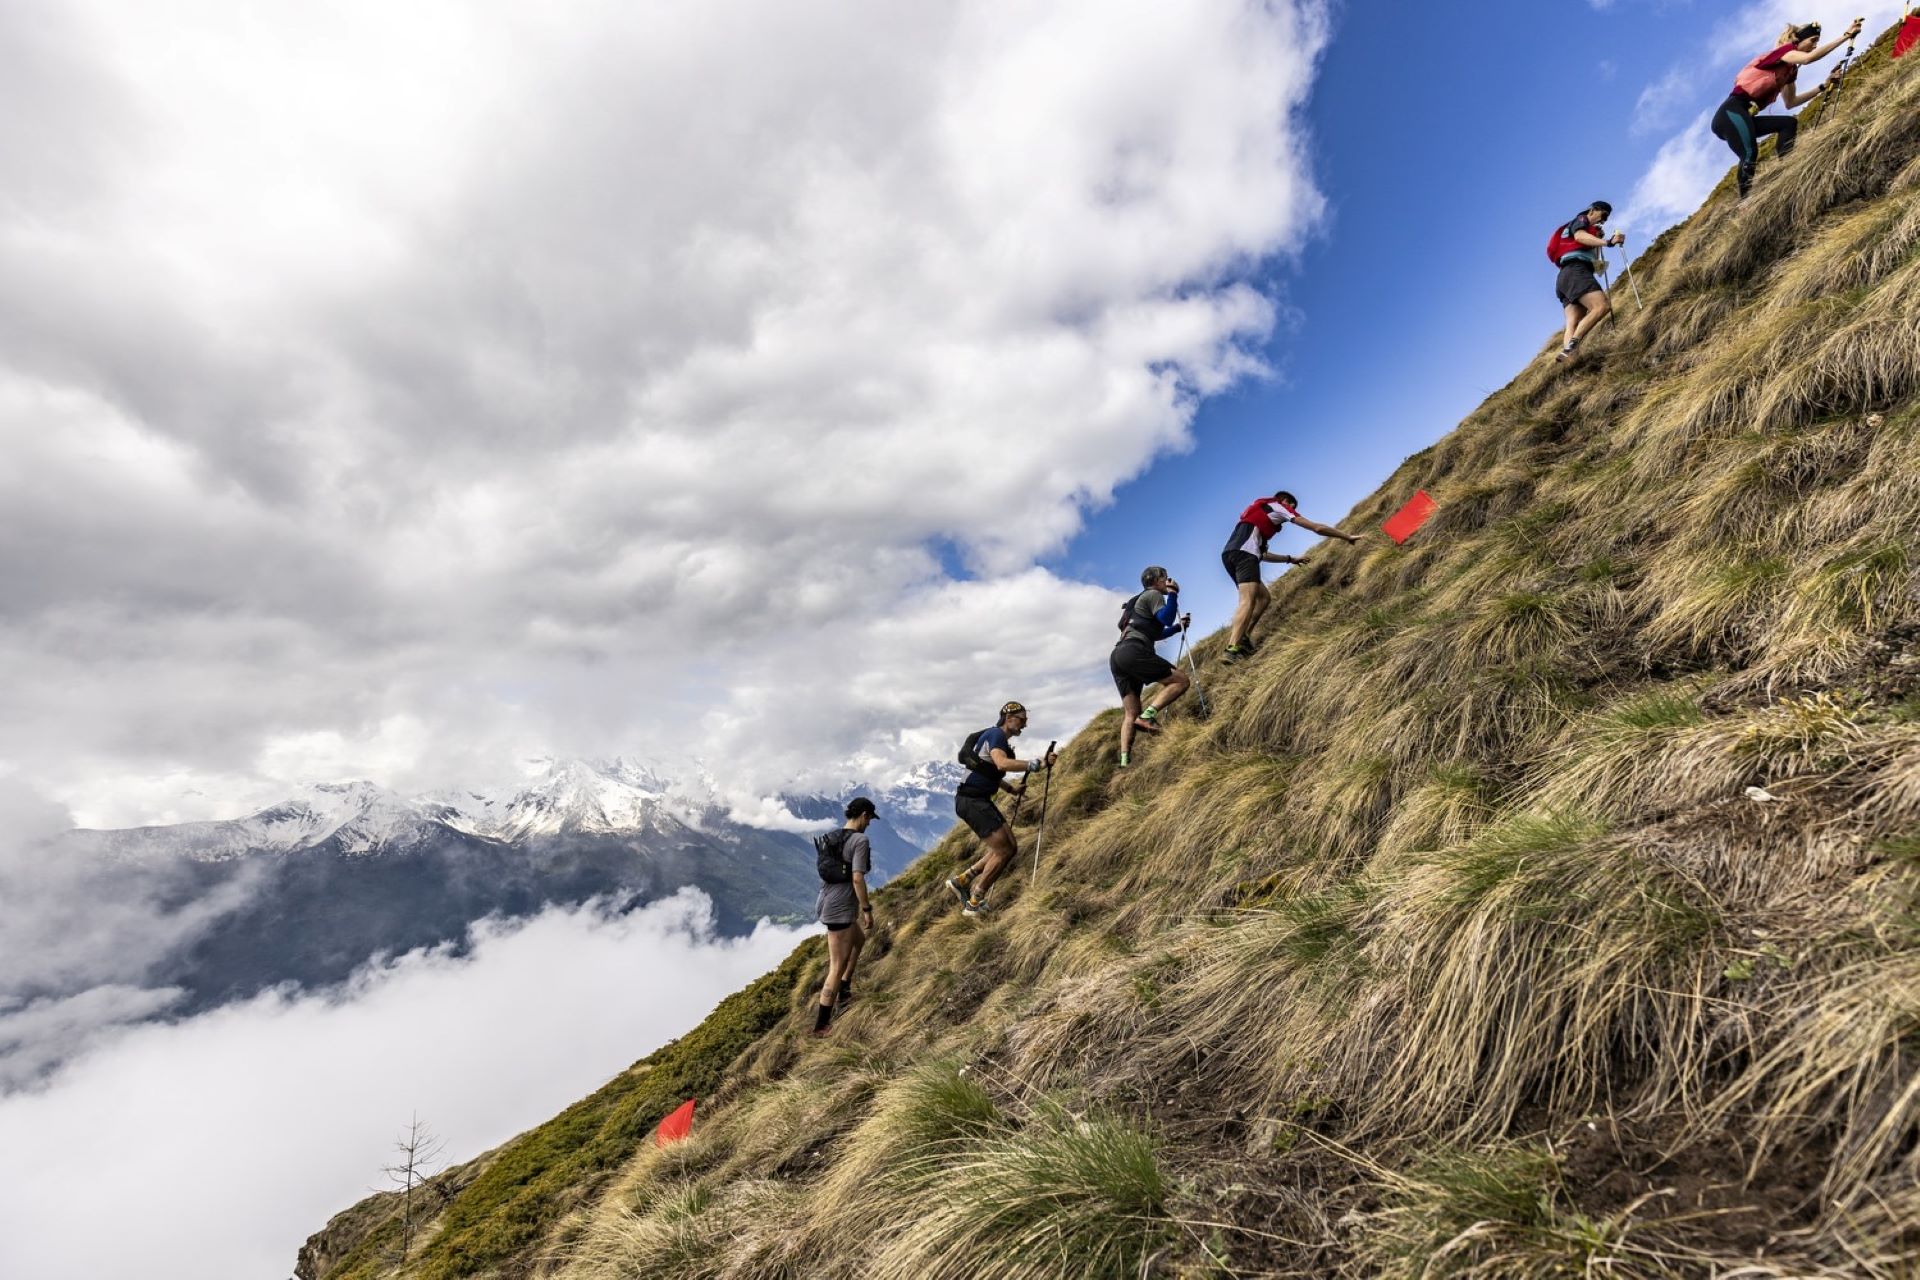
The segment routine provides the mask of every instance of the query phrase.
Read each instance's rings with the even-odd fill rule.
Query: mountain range
[[[88,860],[104,873],[90,883],[171,912],[221,896],[237,904],[164,959],[148,981],[184,990],[175,1012],[193,1012],[287,982],[311,987],[339,982],[372,957],[440,945],[461,946],[471,924],[489,916],[512,918],[602,897],[629,909],[693,885],[710,896],[720,931],[744,934],[760,919],[801,920],[810,915],[818,883],[806,833],[752,826],[729,817],[713,779],[696,765],[672,767],[633,760],[536,760],[524,783],[501,791],[457,790],[409,798],[364,781],[314,783],[282,802],[237,819],[109,830],[73,829],[52,841],[50,855]],[[952,825],[947,798],[958,766],[929,764],[878,790],[860,789],[874,798],[884,818],[872,828],[876,884],[897,872]],[[846,794],[780,797],[798,824],[837,824]]]

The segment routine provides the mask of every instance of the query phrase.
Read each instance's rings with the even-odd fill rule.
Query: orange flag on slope
[[[661,1121],[657,1131],[657,1145],[664,1146],[689,1137],[697,1099],[690,1099]]]
[[[1413,498],[1383,524],[1382,528],[1396,544],[1404,544],[1411,535],[1421,527],[1437,506],[1425,490],[1416,492]]]

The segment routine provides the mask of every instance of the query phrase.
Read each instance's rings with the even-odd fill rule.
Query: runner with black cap
[[[971,770],[956,792],[955,812],[983,843],[983,855],[960,874],[946,881],[946,886],[961,901],[966,915],[979,916],[989,913],[988,890],[1018,853],[1013,831],[992,800],[1001,789],[1018,796],[1023,790],[1005,781],[1009,772],[1031,773],[1052,767],[1057,755],[1050,749],[1043,758],[1023,761],[1013,756],[1011,739],[1020,735],[1028,723],[1028,711],[1016,700],[1003,705],[996,725],[971,735],[962,746],[959,760]]]
[[[1752,60],[1740,71],[1731,94],[1713,113],[1711,131],[1725,142],[1738,158],[1737,185],[1741,200],[1748,195],[1757,166],[1760,138],[1777,135],[1776,156],[1785,157],[1795,145],[1799,123],[1793,116],[1759,114],[1779,98],[1790,110],[1835,87],[1834,79],[1803,95],[1794,87],[1799,67],[1818,61],[1859,35],[1865,21],[1857,17],[1842,35],[1822,46],[1819,42],[1822,27],[1818,22],[1790,25],[1776,38],[1776,47]]]
[[[1262,563],[1304,564],[1299,557],[1269,552],[1268,544],[1282,526],[1291,523],[1325,537],[1337,537],[1351,544],[1360,538],[1298,514],[1296,497],[1284,490],[1254,501],[1244,509],[1222,552],[1222,563],[1236,584],[1238,598],[1223,659],[1231,664],[1253,653],[1252,630],[1272,602],[1261,581]]]
[[[874,922],[866,878],[871,872],[871,846],[865,831],[878,816],[873,801],[865,796],[853,798],[846,807],[844,826],[815,840],[821,883],[816,902],[817,917],[827,930],[828,964],[816,1009],[815,1037],[825,1035],[835,1010],[853,998],[852,982],[859,955]]]
[[[1566,316],[1563,346],[1555,359],[1563,363],[1571,359],[1579,342],[1610,310],[1610,299],[1596,277],[1602,249],[1624,243],[1624,234],[1603,235],[1602,229],[1613,208],[1610,203],[1597,199],[1582,213],[1557,228],[1548,242],[1547,255],[1559,269],[1554,290]]]
[[[1179,634],[1191,619],[1179,614],[1178,599],[1179,586],[1162,566],[1154,565],[1141,571],[1142,590],[1124,604],[1119,623],[1121,635],[1110,656],[1110,672],[1122,697],[1124,714],[1121,725],[1119,765],[1123,768],[1130,766],[1130,750],[1136,731],[1159,733],[1158,713],[1182,695],[1190,685],[1189,677],[1159,655],[1155,647],[1160,640]],[[1140,701],[1145,686],[1156,683],[1162,686],[1152,703],[1143,708]]]

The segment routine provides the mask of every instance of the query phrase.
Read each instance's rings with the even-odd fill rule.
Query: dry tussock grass
[[[1889,200],[1837,216],[1806,250],[1791,259],[1777,277],[1765,303],[1768,307],[1791,306],[1833,292],[1846,292],[1871,286],[1903,264],[1920,245],[1920,203]]]
[[[1920,969],[1920,954],[1873,955],[1797,985],[1780,1004],[1786,1023],[1732,1085],[1710,1101],[1702,1114],[1706,1121],[1750,1113],[1756,1142],[1751,1159],[1756,1167],[1775,1155],[1782,1144],[1824,1139],[1834,1149],[1820,1191],[1836,1216],[1855,1212],[1889,1193],[1910,1193],[1920,1180]]]
[[[1795,426],[1822,415],[1892,402],[1910,395],[1920,383],[1920,273],[1920,257],[1916,258],[1876,287],[1854,307],[1842,323],[1793,333],[1779,352],[1780,362],[1751,394],[1752,422],[1763,430]]]

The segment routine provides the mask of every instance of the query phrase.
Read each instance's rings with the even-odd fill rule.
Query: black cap
[[[877,813],[874,803],[869,797],[860,796],[852,799],[846,806],[845,815],[849,820],[864,815],[877,817]]]
[[[1596,209],[1609,214],[1613,211],[1613,206],[1608,202],[1604,200],[1595,200],[1589,204],[1589,209]]]

